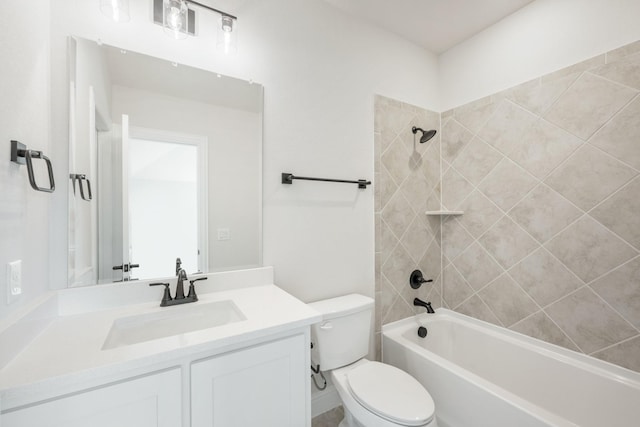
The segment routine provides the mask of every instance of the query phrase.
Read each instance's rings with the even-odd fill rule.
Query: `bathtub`
[[[400,368],[411,374],[429,391],[435,402],[436,414],[440,427],[539,427],[543,426],[620,427],[640,426],[640,374],[629,370],[444,309],[438,309],[434,315],[423,314],[383,326],[383,361]],[[428,334],[424,339],[417,336],[417,328],[422,325],[427,326]]]

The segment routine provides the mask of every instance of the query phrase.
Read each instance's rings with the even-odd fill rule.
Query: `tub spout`
[[[434,309],[432,307],[430,302],[425,302],[421,300],[418,298],[414,298],[413,305],[415,306],[419,306],[423,307],[428,311],[426,312],[431,314],[435,313]]]

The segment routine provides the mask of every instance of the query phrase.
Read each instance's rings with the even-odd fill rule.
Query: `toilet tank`
[[[351,294],[344,296],[315,302],[308,304],[323,315],[322,321],[311,326],[311,341],[313,346],[311,350],[312,363],[319,364],[321,370],[325,371],[348,365],[368,355],[370,332],[374,303],[374,299],[357,294]]]

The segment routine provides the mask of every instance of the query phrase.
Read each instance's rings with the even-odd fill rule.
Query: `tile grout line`
[[[636,176],[640,173],[640,169],[639,169],[623,160],[619,159],[606,151],[590,142],[592,140],[590,139],[589,141],[585,142],[585,144],[590,146],[591,147],[595,150],[601,153],[602,155],[614,160],[615,162],[620,163],[626,167],[633,170],[636,174]],[[640,95],[639,98],[640,100]]]
[[[629,105],[640,93],[639,89],[630,88],[626,88],[631,89],[637,93],[631,97],[629,101],[628,101],[616,111],[612,115],[612,116],[590,134],[586,139],[563,127],[559,125],[548,120],[550,123],[554,124],[572,135],[577,137],[586,142],[592,138],[612,121],[614,117],[615,117]],[[583,72],[583,74],[589,74],[597,78],[601,78],[609,83],[613,83],[625,87],[619,83],[609,81],[596,74],[592,73],[588,70]],[[556,103],[560,100],[558,99]]]
[[[458,274],[463,280],[463,283],[472,291],[469,297],[463,299],[463,302],[467,300],[469,298],[475,294],[475,290],[467,281],[465,277],[457,268],[453,262],[451,262],[446,268],[450,267],[455,270]],[[455,308],[459,307],[462,303],[462,302],[456,305]],[[443,273],[444,275],[444,270]]]
[[[577,350],[582,354],[586,354],[574,341],[556,322],[542,307],[541,309],[533,313],[511,326],[510,329],[516,331],[512,328],[517,325],[522,323],[536,315],[541,313],[548,319],[552,322],[569,342],[574,345]],[[545,340],[541,340],[546,342],[566,348],[568,348]],[[530,335],[524,334],[528,336]]]
[[[607,301],[597,292],[589,285],[591,284],[586,284],[587,287],[595,294],[597,298],[622,319],[638,334],[640,334],[640,328],[636,327],[633,323],[624,316],[614,307]]]
[[[591,213],[597,208],[613,197],[627,187],[634,181],[640,179],[640,174],[635,176],[616,190],[609,196],[585,213],[587,215],[599,224],[603,226],[607,230],[620,240],[629,246],[636,251],[640,253],[640,247],[637,247],[629,242],[621,236],[615,231],[611,229],[593,216]]]
[[[560,298],[546,305],[542,308],[546,313],[546,309],[562,300],[567,298],[581,291],[586,289],[590,291],[598,297],[598,299],[602,301],[627,323],[631,323],[623,316],[622,316],[605,301],[590,287],[590,285],[585,283],[579,287]],[[635,326],[631,325],[633,329],[640,333]],[[551,316],[549,316],[552,320]]]
[[[585,72],[590,74],[595,77],[602,79],[609,83],[637,92],[636,96],[640,91],[638,88],[631,86],[619,81],[617,81],[603,75],[595,73],[596,70],[604,66],[611,65],[606,63],[602,65],[586,71]],[[625,62],[624,60],[622,61],[616,61],[619,62]]]
[[[593,357],[598,357],[595,354],[607,351],[617,346],[634,340],[640,337],[640,333],[620,341],[619,342],[602,348],[598,350],[596,350],[590,353],[584,353],[586,354]],[[616,366],[622,366],[617,364],[616,364]],[[599,359],[602,360],[604,359]],[[625,368],[628,369],[630,368]]]
[[[481,302],[489,311],[495,318],[498,322],[499,322],[500,326],[507,328],[502,321],[495,313],[493,309],[478,295],[478,297]]]
[[[603,129],[611,124],[617,118],[632,104],[638,100],[640,100],[640,91],[636,95],[631,98],[628,102],[612,115],[613,116],[609,119],[588,138],[585,142],[591,143],[589,142],[596,137]],[[608,153],[607,154],[610,156],[621,162],[627,164],[622,160],[617,158]],[[607,152],[592,144],[591,145],[597,148],[606,153]],[[628,166],[638,170],[629,164]]]
[[[544,107],[540,106],[541,110],[539,113],[531,110],[525,106],[517,102],[517,100],[508,98],[517,105],[529,112],[535,115],[541,119],[543,119],[544,116],[552,107],[567,91],[575,82],[580,76],[582,72],[574,72],[560,78],[567,78],[573,74],[577,74],[576,75],[575,79],[564,89],[550,102],[548,106]],[[542,82],[542,77],[540,77],[540,85],[538,89],[542,90],[543,86],[547,84]],[[517,88],[518,86],[513,87]]]
[[[578,350],[580,352],[584,354],[586,354],[586,353],[575,341],[557,322],[544,308],[541,309],[542,312],[564,335]]]
[[[396,237],[394,232],[393,231],[388,225],[382,216],[381,217],[381,221],[389,230],[393,236],[396,240],[397,243],[392,247],[387,256],[387,258],[381,260],[381,268],[388,261],[391,255],[395,250],[398,245],[400,244],[400,240]],[[380,251],[381,255],[384,252]]]
[[[588,70],[581,70],[574,73],[578,76],[569,85],[549,106],[544,113],[539,116],[542,118],[552,110],[558,103],[561,98],[572,88],[576,85],[576,84],[583,76]],[[573,73],[571,73],[563,77],[567,77]],[[574,133],[568,132],[570,133],[572,134]]]

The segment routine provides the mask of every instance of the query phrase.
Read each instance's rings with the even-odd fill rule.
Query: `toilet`
[[[323,315],[322,321],[311,326],[311,338],[312,346],[311,355],[312,363],[319,364],[322,371],[331,371],[331,378],[343,403],[345,417],[338,427],[395,427],[402,426],[437,427],[434,402],[426,389],[414,378],[405,372],[393,366],[365,359],[368,352],[374,300],[358,294],[351,294],[344,296],[315,302],[308,304]]]

